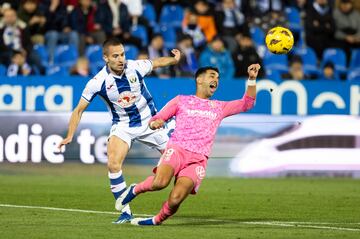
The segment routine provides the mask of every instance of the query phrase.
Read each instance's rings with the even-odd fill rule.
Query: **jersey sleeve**
[[[179,98],[179,96],[177,96],[167,103],[156,115],[151,118],[149,123],[158,119],[162,119],[162,120],[166,121],[175,116],[178,108]]]
[[[151,60],[135,60],[137,61],[133,61],[135,69],[139,72],[142,77],[143,77],[151,72],[153,68],[153,64]]]
[[[87,102],[91,102],[93,99],[98,93],[101,89],[101,84],[99,84],[99,80],[95,78],[94,78],[90,80],[89,80],[85,88],[82,93],[82,98],[86,100]]]
[[[223,102],[223,118],[233,115],[243,112],[245,112],[253,108],[255,102],[255,98],[251,97],[246,94],[242,97],[242,99],[225,102]]]

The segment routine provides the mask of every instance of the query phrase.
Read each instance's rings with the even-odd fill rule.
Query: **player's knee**
[[[174,208],[179,206],[181,203],[185,198],[185,196],[179,193],[173,192],[170,196],[168,202],[170,207]]]
[[[155,178],[152,185],[153,190],[159,190],[163,189],[167,187],[169,183],[169,180],[165,179],[157,178]]]

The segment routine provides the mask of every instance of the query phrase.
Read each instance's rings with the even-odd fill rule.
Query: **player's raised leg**
[[[113,193],[115,200],[126,190],[126,183],[124,178],[122,174],[122,165],[125,158],[128,152],[129,148],[128,144],[117,136],[110,136],[108,144],[108,170],[109,170],[108,174],[110,181],[111,192]],[[131,211],[129,206],[122,208],[122,213],[119,218],[114,223],[121,223],[128,222],[132,217]]]
[[[138,194],[143,193],[150,191],[157,191],[166,188],[169,184],[174,174],[174,170],[173,167],[167,164],[162,164],[157,167],[156,176],[150,176],[143,181],[137,184],[130,185],[123,194],[122,193],[116,201],[115,207],[117,210],[121,210],[137,196]]]
[[[170,194],[168,199],[163,205],[160,211],[156,216],[149,218],[135,218],[131,220],[131,224],[136,225],[158,225],[174,214],[175,214],[178,209],[180,205],[192,191],[194,187],[194,183],[193,180],[187,177],[178,178],[174,187]]]

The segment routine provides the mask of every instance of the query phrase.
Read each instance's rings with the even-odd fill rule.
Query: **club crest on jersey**
[[[136,99],[136,95],[130,91],[123,91],[125,92],[121,92],[117,101],[121,107],[126,108],[131,106],[135,103]]]
[[[131,76],[129,79],[129,80],[131,83],[135,83],[137,80],[138,79],[134,76]]]
[[[206,173],[206,172],[203,166],[197,166],[195,169],[197,175],[200,180],[204,178]]]

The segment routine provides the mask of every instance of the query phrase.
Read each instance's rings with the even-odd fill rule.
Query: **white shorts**
[[[111,128],[109,138],[114,135],[118,137],[127,143],[130,149],[132,141],[136,140],[152,148],[155,148],[161,151],[165,149],[170,136],[172,131],[173,131],[173,127],[168,127],[156,130],[151,130],[147,124],[141,127],[135,127],[129,128],[118,124],[114,124]],[[171,126],[174,124],[170,124]]]

